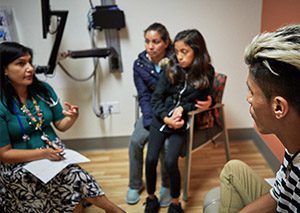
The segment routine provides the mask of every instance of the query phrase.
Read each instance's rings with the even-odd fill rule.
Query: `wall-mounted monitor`
[[[48,33],[49,33],[49,30],[51,18],[50,2],[49,1],[51,0],[41,0],[42,16],[42,28],[43,36],[44,40],[46,38]]]
[[[49,57],[48,64],[47,66],[40,66],[40,69],[36,69],[36,73],[52,74],[53,74],[57,61],[57,57],[64,30],[67,18],[68,12],[69,11],[52,11],[50,8],[50,0],[41,0],[42,18],[43,37],[44,39],[46,38],[48,33],[49,33],[49,29],[51,22],[51,18],[52,16],[56,16],[59,21],[57,26],[55,39],[54,42],[51,53]]]

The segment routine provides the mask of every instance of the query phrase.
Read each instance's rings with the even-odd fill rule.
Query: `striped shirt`
[[[290,154],[286,149],[285,154],[283,162],[279,170],[276,175],[276,180],[273,186],[270,191],[271,195],[277,202],[277,207],[276,212],[300,212],[300,153],[298,152],[294,155]]]

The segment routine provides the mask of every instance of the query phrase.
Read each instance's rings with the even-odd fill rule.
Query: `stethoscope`
[[[50,101],[46,100],[41,96],[37,94],[35,95],[42,101],[48,104],[51,108],[55,106],[59,103],[59,97],[55,102],[50,96]]]

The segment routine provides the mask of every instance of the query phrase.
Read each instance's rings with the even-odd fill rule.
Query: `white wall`
[[[125,14],[127,28],[120,31],[122,56],[124,72],[120,74],[111,74],[108,69],[106,59],[101,59],[100,87],[101,101],[120,101],[121,113],[113,115],[104,120],[97,118],[92,111],[92,80],[85,82],[75,82],[65,75],[58,66],[56,69],[54,78],[46,78],[41,75],[41,79],[47,80],[56,90],[62,101],[68,101],[78,104],[80,108],[80,117],[74,127],[66,133],[61,134],[62,138],[72,139],[77,138],[88,138],[130,135],[133,129],[134,117],[134,99],[132,95],[136,93],[133,81],[132,64],[138,53],[144,49],[143,30],[150,24],[156,21],[165,24],[169,30],[172,37],[181,30],[189,28],[197,28],[204,36],[216,70],[228,75],[228,81],[225,91],[224,102],[226,106],[226,116],[228,128],[243,128],[252,127],[252,121],[248,112],[248,105],[245,100],[247,91],[246,84],[247,68],[243,61],[243,52],[245,47],[260,30],[261,10],[262,4],[261,0],[172,0],[129,0],[125,1],[115,1]],[[40,0],[1,0],[0,6],[9,6],[13,8],[19,41],[34,49],[34,64],[46,65],[52,48],[53,38],[49,34],[46,40],[42,38],[41,7]],[[88,0],[50,0],[51,10],[68,10],[69,14],[60,50],[74,50],[87,49],[91,47],[87,27],[87,14],[90,6]],[[80,77],[86,77],[92,72],[93,64],[91,59],[67,59],[63,62],[73,75]],[[100,32],[99,48],[104,46],[103,37]],[[94,5],[100,5],[100,0],[94,1]]]

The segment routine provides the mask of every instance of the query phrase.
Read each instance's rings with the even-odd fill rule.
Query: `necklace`
[[[37,102],[33,96],[32,99],[38,118],[39,119],[36,119],[27,107],[26,104],[23,104],[21,108],[21,109],[25,115],[26,115],[33,121],[28,123],[31,125],[33,124],[35,126],[35,130],[39,131],[42,133],[41,140],[48,146],[54,149],[60,148],[57,145],[51,141],[46,133],[43,131],[42,126],[44,121],[43,120],[43,115],[39,106]],[[30,140],[29,136],[25,134],[23,136],[23,140]]]
[[[43,122],[43,115],[38,104],[37,103],[37,102],[33,96],[32,99],[38,118],[39,119],[36,119],[27,107],[26,104],[23,104],[21,108],[21,109],[25,115],[26,115],[30,118],[32,122],[29,122],[29,124],[31,124],[35,125],[35,130],[41,130],[41,129]]]
[[[36,113],[37,113],[38,119],[36,119],[27,107],[26,104],[23,104],[21,108],[21,111],[31,119],[31,121],[29,121],[29,125],[35,124],[35,130],[39,130],[42,131],[41,126],[42,128],[43,120],[43,115],[37,102],[34,98],[35,97],[32,97],[33,103],[35,107]],[[23,136],[22,137],[23,141],[25,141],[25,142],[30,140],[30,136],[25,133],[25,129],[21,121],[21,119],[17,111],[17,109],[15,101],[13,103],[13,108],[15,113],[17,117],[18,122]]]

